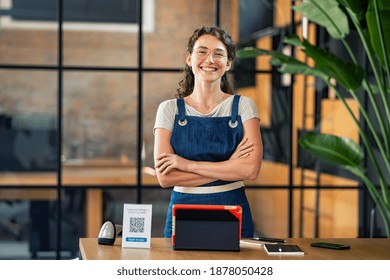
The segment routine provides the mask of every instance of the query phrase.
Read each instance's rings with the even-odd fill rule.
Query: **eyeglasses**
[[[198,59],[203,60],[207,59],[210,55],[211,55],[214,61],[222,61],[228,57],[221,51],[216,51],[209,53],[204,49],[196,49],[194,52],[195,55]]]

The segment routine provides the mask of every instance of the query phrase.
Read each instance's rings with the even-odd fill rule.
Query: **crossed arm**
[[[234,181],[235,180],[256,179],[260,170],[263,152],[259,120],[257,119],[250,119],[244,123],[244,137],[233,154],[228,160],[220,162],[195,161],[186,159],[174,153],[173,149],[170,143],[171,132],[165,129],[160,128],[155,130],[155,134],[154,155],[156,172],[160,185],[164,188],[176,185],[181,186],[198,186],[218,180]]]

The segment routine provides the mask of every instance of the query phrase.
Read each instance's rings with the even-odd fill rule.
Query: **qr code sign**
[[[129,232],[134,233],[142,233],[144,232],[145,218],[142,218],[130,217],[130,223]]]

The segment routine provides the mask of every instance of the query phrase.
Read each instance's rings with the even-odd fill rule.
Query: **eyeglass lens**
[[[211,55],[213,59],[219,61],[220,61],[227,57],[226,56],[223,52],[219,51],[216,51],[208,53],[207,51],[202,49],[197,49],[199,50],[195,50],[195,54],[197,58],[201,59],[205,59],[209,57]]]

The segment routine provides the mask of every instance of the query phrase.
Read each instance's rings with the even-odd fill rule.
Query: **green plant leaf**
[[[272,58],[270,62],[273,66],[279,66],[278,71],[283,73],[294,74],[312,75],[326,80],[330,77],[318,69],[310,67],[306,64],[290,56],[285,55],[274,51],[265,50],[251,47],[247,47],[237,51],[237,58],[253,58],[262,55],[270,56]]]
[[[293,63],[282,63],[278,69],[278,71],[282,73],[293,74],[301,74],[310,76],[314,76],[324,79],[322,80],[326,80],[330,77],[318,69],[316,68],[312,68],[305,64],[301,63],[291,64]]]
[[[370,84],[370,88],[371,86],[372,91],[374,94],[378,94],[380,91],[379,87],[375,84]],[[385,89],[387,94],[390,94],[390,88],[388,87]]]
[[[237,58],[245,59],[250,58],[254,58],[260,55],[272,55],[270,54],[275,52],[252,47],[244,47],[246,48],[239,49],[236,54]]]
[[[377,0],[378,7],[379,13],[379,17],[376,16],[373,5],[373,1],[371,0],[369,3],[368,9],[366,15],[367,27],[369,31],[370,36],[371,44],[378,59],[382,66],[385,67],[385,59],[387,59],[388,66],[390,64],[390,27],[390,7],[389,3],[385,4],[389,0]],[[381,33],[383,37],[384,44],[382,47],[380,34]]]
[[[289,43],[302,48],[305,53],[314,60],[316,64],[316,68],[328,76],[334,78],[343,86],[347,89],[355,90],[361,86],[364,76],[364,71],[360,66],[348,61],[343,60],[332,53],[324,50],[318,47],[313,45],[308,41],[304,39],[301,42],[296,35],[285,38],[285,43]]]
[[[299,47],[304,48],[304,46],[300,38],[296,35],[292,35],[290,36],[286,36],[283,40],[284,43],[292,45],[296,47]]]
[[[294,10],[300,13],[311,21],[316,23],[319,25],[324,27],[332,37],[338,39],[345,38],[345,36],[349,34],[349,28],[348,19],[346,15],[340,8],[336,0],[307,0],[298,5],[293,6]]]
[[[263,55],[272,57],[271,65],[278,66],[284,63],[299,64],[306,65],[293,57],[285,55],[281,53],[274,51],[267,50],[251,47],[247,47],[237,51],[237,58],[245,59],[250,58],[254,58],[260,55]]]
[[[351,168],[358,167],[363,160],[364,156],[363,152],[361,148],[357,143],[352,140],[348,138],[327,134],[323,134],[313,133],[309,132],[299,139],[299,143],[304,149],[309,151],[320,158],[329,162],[343,166],[345,168],[347,167]]]
[[[347,89],[355,90],[361,86],[364,76],[364,71],[360,66],[343,60],[331,53],[323,50],[322,49],[310,44],[307,40],[300,41],[298,36],[294,35],[285,38],[284,42],[291,45],[302,48],[304,52],[316,62],[316,67],[314,68],[310,67],[304,63],[292,57],[277,52],[250,47],[245,48],[237,51],[237,58],[253,58],[260,55],[267,55],[272,57],[271,64],[275,66],[280,66],[279,71],[285,73],[295,74],[312,75],[319,77],[325,80],[330,77],[334,78],[343,86]]]
[[[338,0],[336,1],[344,7],[350,9],[358,21],[364,19],[365,12],[367,8],[368,2],[368,0]]]

